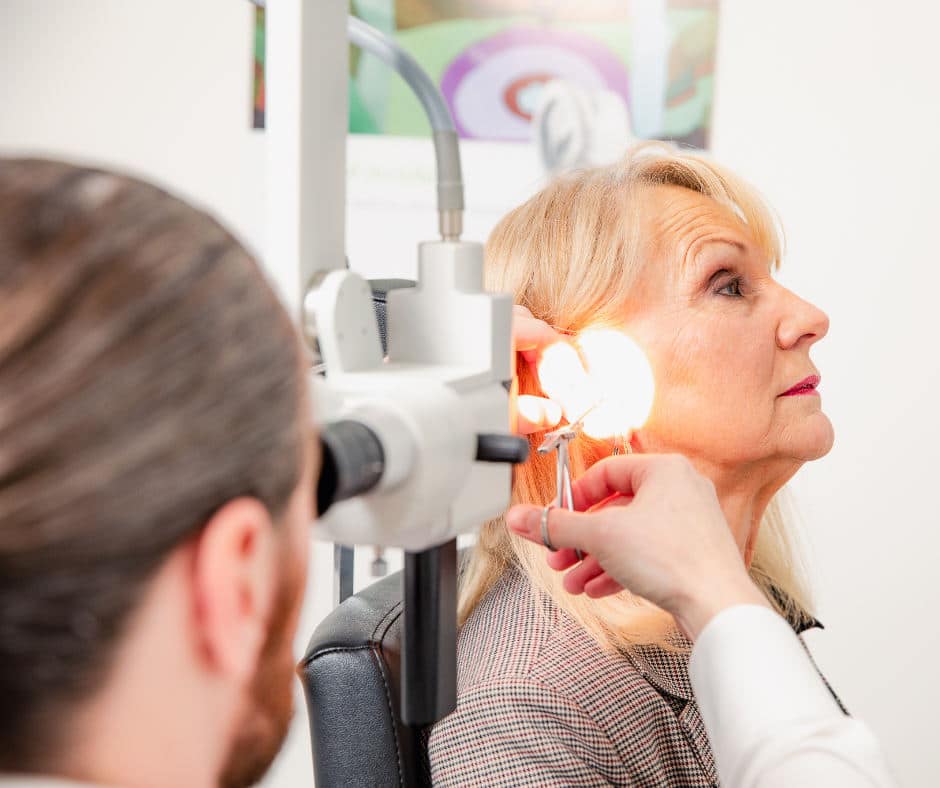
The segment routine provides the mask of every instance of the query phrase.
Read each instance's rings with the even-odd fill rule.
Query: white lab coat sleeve
[[[690,678],[715,758],[721,783],[726,788],[779,788],[810,785],[831,788],[882,788],[896,785],[875,737],[866,725],[842,713],[792,628],[771,609],[755,605],[739,605],[721,612],[705,626],[693,648],[690,663]]]

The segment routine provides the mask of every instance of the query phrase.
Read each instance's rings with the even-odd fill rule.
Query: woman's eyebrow
[[[730,247],[740,254],[745,254],[747,250],[744,244],[737,240],[724,238],[710,238],[698,243],[689,258],[693,268],[699,266],[704,252],[710,247],[718,245]]]

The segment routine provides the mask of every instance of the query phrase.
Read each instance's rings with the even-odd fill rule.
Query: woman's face
[[[635,436],[643,451],[671,451],[683,453],[704,470],[747,472],[769,462],[782,461],[792,473],[800,462],[824,456],[832,446],[833,430],[814,389],[795,395],[787,392],[819,373],[810,358],[810,348],[828,332],[828,316],[773,280],[768,261],[746,227],[732,211],[689,189],[657,185],[642,192],[641,224],[648,260],[625,328],[648,354],[657,388],[650,418]]]

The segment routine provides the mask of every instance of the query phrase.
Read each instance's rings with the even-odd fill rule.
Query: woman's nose
[[[782,349],[790,349],[802,344],[809,346],[821,339],[828,333],[829,325],[829,318],[821,309],[786,290],[787,301],[777,329],[777,344]]]

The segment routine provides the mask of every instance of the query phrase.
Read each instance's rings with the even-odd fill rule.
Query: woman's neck
[[[743,558],[745,565],[750,566],[756,540],[762,518],[770,499],[764,501],[752,492],[748,491],[735,489],[718,495],[721,507]]]
[[[791,459],[779,459],[748,463],[726,464],[718,463],[699,457],[687,456],[698,471],[713,482],[720,505],[746,565],[750,566],[756,541],[763,515],[774,496],[798,470],[802,463]],[[650,450],[635,433],[630,442],[634,451]]]
[[[757,538],[764,513],[774,496],[796,472],[800,464],[792,461],[783,462],[772,465],[763,463],[729,469],[715,466],[708,463],[698,463],[693,459],[693,464],[714,483],[719,502],[746,565],[750,566]]]

